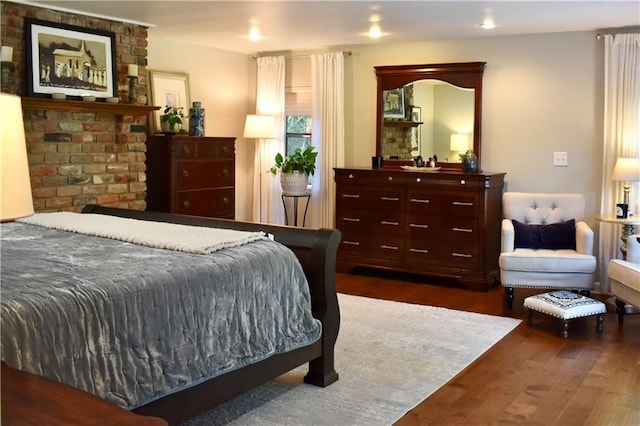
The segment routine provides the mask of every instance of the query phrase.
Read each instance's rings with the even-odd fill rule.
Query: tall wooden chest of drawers
[[[147,156],[146,160],[147,174],[147,210],[191,215],[235,219],[235,137],[196,137],[184,135],[170,136],[154,135],[147,138]]]
[[[338,255],[338,266],[344,270],[356,265],[447,278],[469,289],[485,291],[492,287],[499,275],[500,231],[502,211],[502,193],[505,173],[477,173],[469,174],[457,171],[415,172],[398,169],[378,170],[351,168],[335,170],[336,190],[336,227],[343,233]]]

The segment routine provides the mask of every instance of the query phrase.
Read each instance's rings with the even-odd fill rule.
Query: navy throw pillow
[[[525,224],[516,220],[512,220],[515,231],[515,248],[546,249],[576,249],[576,241],[575,218],[564,222],[543,225],[539,224]]]

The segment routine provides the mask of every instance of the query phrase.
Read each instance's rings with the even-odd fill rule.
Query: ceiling
[[[178,1],[56,0],[22,1],[18,2],[107,16],[151,25],[149,32],[153,37],[174,39],[182,42],[248,54],[287,50],[314,50],[347,45],[406,42],[557,32],[614,29],[640,25],[640,0],[606,1],[395,1],[391,0],[371,1],[206,1]],[[383,35],[375,40],[367,36],[372,20],[377,20]],[[251,26],[258,27],[263,38],[259,41],[251,41],[248,36]],[[492,19],[497,26],[491,30],[485,30],[477,26],[487,18]]]

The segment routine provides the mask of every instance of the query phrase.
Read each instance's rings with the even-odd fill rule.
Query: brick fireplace
[[[140,64],[140,73],[136,89],[136,93],[147,93],[146,65],[147,61],[147,28],[139,25],[118,22],[3,1],[2,8],[1,44],[13,47],[15,71],[10,92],[23,96],[23,112],[35,211],[79,211],[88,203],[139,210],[146,208],[146,170],[145,161],[148,108],[127,104],[128,93],[127,64]],[[115,32],[118,104],[26,98],[26,60],[25,17]]]

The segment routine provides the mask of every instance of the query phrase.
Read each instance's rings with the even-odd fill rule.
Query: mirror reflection
[[[394,158],[402,160],[411,159],[420,156],[426,161],[432,157],[435,161],[460,162],[459,155],[473,148],[474,108],[475,90],[464,88],[439,80],[420,80],[408,84],[401,88],[383,91],[383,116],[382,155],[386,158]]]
[[[414,163],[413,159],[420,156],[429,164],[429,158],[434,159],[438,166],[457,169],[461,168],[460,154],[473,149],[480,166],[481,136],[482,80],[485,62],[469,62],[463,63],[375,66],[377,82],[376,143],[376,155],[384,158],[384,167],[398,167]]]

